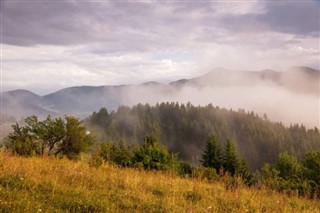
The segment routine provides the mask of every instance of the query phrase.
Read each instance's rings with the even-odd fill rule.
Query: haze
[[[17,89],[28,89],[42,96],[66,87],[85,85],[111,85],[138,84],[149,81],[166,83],[181,79],[192,78],[206,73],[218,66],[238,71],[249,70],[258,71],[266,69],[273,69],[277,71],[286,71],[295,66],[307,66],[319,70],[319,34],[320,6],[319,1],[249,1],[229,2],[133,1],[40,1],[25,1],[3,0],[1,4],[1,92]],[[153,103],[164,101],[192,102],[194,104],[203,104],[212,103],[221,107],[237,109],[253,110],[258,113],[267,113],[271,119],[288,123],[300,122],[310,126],[319,126],[319,92],[315,95],[294,92],[268,84],[258,82],[257,85],[250,86],[228,85],[229,87],[207,88],[186,87],[173,94],[159,94],[148,91],[132,91],[122,97],[124,104],[130,105],[139,102],[148,102]],[[305,84],[296,86],[307,87]]]

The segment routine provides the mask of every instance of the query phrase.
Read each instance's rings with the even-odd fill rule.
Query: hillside
[[[114,212],[243,212],[320,212],[320,205],[318,201],[299,198],[293,195],[289,196],[277,193],[267,189],[247,188],[240,183],[236,187],[230,188],[230,182],[226,179],[211,183],[197,178],[181,178],[171,173],[138,170],[134,169],[118,168],[112,165],[106,164],[98,168],[89,167],[84,157],[81,163],[63,159],[40,157],[25,158],[11,156],[1,151],[0,156],[0,209],[5,212]]]
[[[120,107],[115,111],[108,113],[107,109],[102,109],[98,112],[93,113],[86,123],[92,134],[96,135],[99,141],[109,141],[118,142],[122,140],[129,144],[133,144],[140,143],[145,135],[154,132],[168,148],[172,152],[178,153],[180,158],[192,162],[198,162],[202,155],[208,135],[213,132],[218,136],[221,144],[224,145],[229,137],[236,140],[238,152],[246,159],[252,171],[260,169],[263,164],[267,162],[273,162],[281,152],[286,151],[295,156],[302,157],[306,152],[320,149],[320,134],[317,128],[309,129],[302,125],[297,124],[286,127],[282,123],[270,121],[267,116],[261,117],[253,112],[247,112],[243,110],[233,111],[211,105],[203,106],[195,106],[189,103],[185,104],[171,103],[167,103],[154,104],[154,106],[139,104],[132,107]]]

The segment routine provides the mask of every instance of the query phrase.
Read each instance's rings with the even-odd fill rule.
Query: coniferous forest
[[[206,106],[194,106],[190,103],[186,104],[170,103],[159,103],[154,106],[139,104],[132,107],[120,106],[116,111],[108,112],[107,108],[103,108],[98,112],[94,112],[85,122],[93,133],[99,135],[99,141],[112,141],[117,143],[122,140],[127,144],[139,144],[147,134],[155,134],[169,150],[174,153],[178,153],[178,158],[194,163],[198,163],[201,159],[202,153],[206,145],[207,138],[211,134],[216,134],[218,143],[222,146],[226,144],[228,139],[232,139],[236,146],[237,151],[247,162],[251,171],[260,170],[264,163],[274,163],[280,153],[285,152],[298,158],[302,158],[307,152],[320,149],[320,134],[318,128],[308,129],[304,125],[297,124],[293,124],[287,127],[281,123],[269,121],[266,114],[261,117],[253,112],[247,112],[243,110],[234,111],[216,107],[210,104]]]

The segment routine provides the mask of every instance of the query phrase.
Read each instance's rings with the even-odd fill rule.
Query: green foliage
[[[62,118],[58,118],[52,119],[49,115],[46,120],[40,122],[34,127],[36,130],[35,134],[38,135],[39,139],[43,141],[42,150],[42,154],[44,154],[45,148],[49,149],[47,151],[48,156],[53,155],[58,153],[58,144],[62,142],[62,141],[65,137],[66,133],[66,126],[64,121]]]
[[[211,135],[209,135],[206,147],[203,153],[201,162],[204,167],[210,167],[215,169],[217,174],[222,166],[222,153],[219,142],[218,143],[217,137],[213,134]]]
[[[263,171],[264,183],[268,186],[277,190],[282,191],[293,192],[304,196],[308,195],[312,197],[316,196],[320,197],[320,178],[319,173],[320,167],[320,152],[312,152],[306,154],[302,160],[298,160],[298,159],[292,156],[287,153],[280,154],[276,162],[273,165],[267,164],[263,167]]]
[[[235,176],[234,175],[238,176],[247,177],[248,175],[248,167],[245,161],[238,156],[235,145],[234,141],[230,139],[228,139],[224,149],[223,156],[223,167],[226,172],[230,173],[231,176]]]
[[[305,167],[305,171],[304,174],[308,179],[313,181],[320,186],[320,151],[316,152],[313,152],[307,153],[304,157],[302,161],[303,166]]]
[[[38,154],[40,154],[40,147],[36,140],[36,138],[34,134],[30,131],[30,128],[25,127],[21,126],[17,123],[13,125],[12,124],[13,131],[9,135],[6,141],[5,142],[5,146],[11,150],[16,154],[26,156],[30,156]]]
[[[91,121],[95,124],[103,126],[108,124],[108,118],[109,114],[107,109],[104,107],[100,109],[98,113],[94,112],[93,113],[91,116]]]
[[[133,165],[133,154],[134,146],[127,146],[125,145],[123,140],[122,140],[117,144],[115,144],[111,142],[107,142],[100,144],[99,151],[99,156],[101,156],[104,161],[110,162],[123,167],[129,167]]]
[[[246,161],[238,156],[235,145],[233,140],[228,139],[223,151],[221,150],[220,145],[215,135],[211,134],[208,138],[206,148],[203,154],[201,162],[202,162],[202,166],[211,168],[215,169],[216,173],[222,175],[226,172],[232,176],[241,176],[244,180],[249,181],[250,176],[251,177]]]
[[[280,171],[279,172],[278,176],[286,180],[291,179],[293,179],[297,180],[301,178],[303,173],[303,168],[301,162],[298,161],[298,159],[290,155],[286,152],[280,154],[275,164],[274,165],[274,169],[278,171]]]
[[[105,113],[105,109],[100,112],[91,114],[91,124],[96,125],[100,128],[105,130],[104,135],[104,140],[117,141],[123,139],[129,144],[138,144],[143,140],[144,136],[152,132],[157,133],[158,138],[167,146],[170,152],[179,153],[179,157],[183,160],[192,162],[204,153],[207,137],[211,132],[215,132],[224,146],[227,139],[232,137],[237,139],[238,151],[240,155],[244,157],[249,164],[251,170],[260,169],[265,162],[273,162],[281,152],[288,151],[288,153],[297,157],[301,157],[309,151],[320,149],[320,134],[318,128],[308,129],[302,125],[297,124],[286,127],[281,123],[272,122],[265,118],[260,117],[253,112],[247,112],[243,110],[234,111],[212,106],[213,105],[201,106],[194,106],[189,103],[185,104],[171,103],[159,103],[154,106],[139,104],[131,108],[127,107],[120,107],[115,111],[109,113]]]
[[[106,161],[110,162],[123,167],[132,167],[143,168],[149,170],[159,170],[174,169],[179,170],[179,163],[177,160],[175,155],[169,153],[166,147],[161,144],[154,135],[150,135],[145,137],[144,142],[140,145],[132,145],[126,146],[122,140],[118,144],[114,144],[111,142],[102,143],[99,148],[98,155],[102,157]]]
[[[16,154],[25,156],[38,155],[55,155],[59,154],[66,155],[70,158],[73,158],[82,152],[86,151],[92,140],[92,137],[86,134],[86,131],[79,120],[73,117],[65,117],[65,120],[61,118],[51,118],[49,115],[44,121],[39,121],[36,116],[31,116],[25,119],[26,126],[21,126],[17,123],[12,125],[13,131],[9,135],[6,143],[6,147]]]
[[[170,155],[166,147],[159,143],[156,137],[152,135],[151,135],[144,137],[144,141],[142,145],[135,151],[134,156],[134,161],[136,165],[142,165],[144,169],[151,170],[165,170],[169,168],[172,162],[172,158],[174,158],[174,157]]]
[[[210,182],[218,180],[219,177],[215,169],[207,167],[203,167],[202,166],[194,168],[193,173],[193,177],[201,180],[205,180]]]
[[[91,136],[87,134],[85,127],[82,126],[80,121],[77,118],[73,117],[66,117],[66,133],[63,140],[61,144],[59,144],[58,153],[62,153],[60,154],[65,155],[70,159],[74,159],[82,152],[86,152],[88,148],[92,143],[92,138]]]
[[[115,152],[116,147],[115,146],[112,142],[103,142],[105,143],[101,143],[99,147],[98,155],[102,157],[104,160],[105,161],[111,161],[109,162],[113,161],[113,156]]]
[[[185,161],[181,161],[180,163],[179,161],[178,167],[176,169],[178,174],[183,177],[191,177],[195,168],[191,163]]]
[[[126,147],[123,141],[124,140],[121,140],[118,145],[119,146],[114,146],[113,155],[113,162],[117,164],[118,165],[125,167],[128,167],[132,165],[132,161],[133,155],[132,151],[130,147]]]
[[[307,153],[304,157],[302,161],[302,163],[304,167],[304,178],[309,181],[310,185],[312,186],[310,194],[314,196],[318,196],[320,199],[320,151],[316,152],[313,152]]]

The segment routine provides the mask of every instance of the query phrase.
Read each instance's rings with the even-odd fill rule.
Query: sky
[[[35,0],[1,0],[1,90],[27,89],[41,95],[47,94],[66,87],[82,85],[102,85],[135,84],[149,81],[168,82],[184,78],[191,78],[205,73],[217,67],[239,70],[253,70],[272,69],[283,71],[293,66],[308,66],[319,70],[319,57],[320,5],[319,1],[212,1],[127,1]]]

